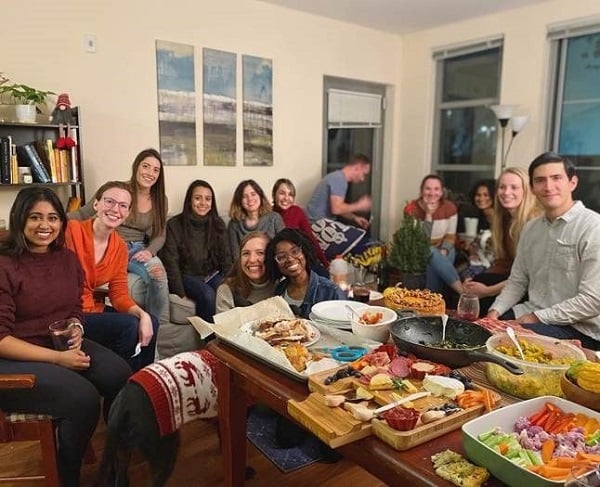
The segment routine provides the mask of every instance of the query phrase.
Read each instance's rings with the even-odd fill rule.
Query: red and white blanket
[[[218,360],[209,352],[205,350],[181,353],[145,367],[133,375],[130,379],[140,385],[148,395],[153,405],[161,436],[165,436],[177,430],[185,423],[200,418],[211,418],[217,416],[217,398],[216,373]]]

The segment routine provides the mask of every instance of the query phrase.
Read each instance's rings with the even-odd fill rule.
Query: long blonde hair
[[[542,213],[536,198],[531,191],[528,174],[524,169],[516,167],[508,167],[500,175],[497,182],[494,209],[494,215],[492,223],[492,243],[495,256],[496,259],[514,259],[517,245],[523,228],[527,222]],[[501,177],[506,174],[512,174],[517,176],[521,181],[523,189],[523,198],[518,208],[514,219],[511,215],[502,205],[499,198],[499,188]]]

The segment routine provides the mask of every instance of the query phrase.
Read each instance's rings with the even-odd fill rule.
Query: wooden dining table
[[[309,394],[308,385],[266,365],[217,338],[208,344],[207,349],[219,359],[219,366],[217,378],[219,393],[219,418],[224,469],[225,486],[243,486],[246,461],[246,420],[248,403],[253,400],[265,404],[281,415],[292,419],[287,413],[287,403],[289,399],[304,400]],[[397,451],[373,435],[337,448],[338,452],[390,486],[442,486],[450,484],[436,475],[433,470],[430,457],[441,450],[450,449],[464,454],[460,429],[405,451]],[[496,479],[491,478],[487,483],[487,487],[494,487],[506,485]]]

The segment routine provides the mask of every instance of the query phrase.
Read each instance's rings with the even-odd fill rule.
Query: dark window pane
[[[445,102],[498,97],[499,89],[500,60],[501,52],[500,48],[488,50],[447,59],[443,63],[443,74],[442,101]]]
[[[497,134],[496,119],[492,111],[485,107],[476,107],[474,108],[452,109],[442,110],[440,124],[441,128],[438,164],[487,164],[494,165],[495,161]]]
[[[594,165],[598,165],[598,156],[600,156],[600,111],[600,101],[594,102],[571,104],[563,105],[562,120],[561,120],[559,144],[559,153],[570,154],[575,154],[585,156],[595,156],[596,162]],[[600,83],[597,88],[597,97],[600,96]]]
[[[328,158],[327,156],[328,165],[327,172],[340,169],[351,155],[357,153],[362,153],[372,158],[373,146],[374,128],[337,128],[328,130]]]
[[[568,39],[564,91],[564,102],[587,100],[595,98],[600,98],[600,33],[588,35]]]
[[[487,171],[480,171],[476,172],[466,171],[438,171],[438,173],[442,178],[449,193],[449,198],[459,204],[468,202],[468,194],[478,180],[487,179],[494,179],[494,168],[492,167]]]
[[[586,207],[590,208],[600,213],[600,193],[597,188],[600,187],[600,171],[594,170],[578,170],[578,185],[573,194],[574,199],[582,201]],[[598,165],[598,158],[596,158],[596,165]],[[585,165],[590,165],[589,162]]]

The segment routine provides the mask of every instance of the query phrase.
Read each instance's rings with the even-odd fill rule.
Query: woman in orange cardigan
[[[85,316],[85,332],[89,338],[111,349],[128,361],[133,371],[138,370],[154,361],[154,357],[158,324],[158,319],[150,315],[137,305],[129,295],[127,283],[127,269],[128,255],[125,242],[119,237],[115,230],[128,216],[132,198],[128,183],[112,181],[104,184],[96,192],[94,206],[96,217],[92,219],[81,221],[70,220],[67,227],[66,238],[66,245],[76,253],[84,272],[82,303]],[[111,306],[107,306],[101,301],[94,301],[94,289],[107,283]],[[137,350],[137,344],[141,344],[141,352]]]

